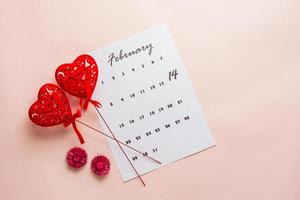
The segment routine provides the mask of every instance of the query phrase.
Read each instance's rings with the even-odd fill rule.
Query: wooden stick
[[[120,148],[128,161],[134,170],[141,182],[142,182],[143,186],[145,186],[145,183],[139,174],[134,166],[125,152],[120,144],[117,140],[114,134],[103,117],[95,105],[95,108],[97,111],[99,115],[110,132]]]
[[[127,144],[120,141],[114,138],[109,135],[108,135],[103,132],[102,132],[95,128],[83,122],[78,120],[79,119],[75,119],[75,121],[95,131],[115,141],[116,141],[125,146],[140,154],[145,157],[146,157],[155,162],[159,164],[161,164],[161,162],[156,159],[153,158],[147,155],[144,155],[143,152],[136,149],[128,145]]]

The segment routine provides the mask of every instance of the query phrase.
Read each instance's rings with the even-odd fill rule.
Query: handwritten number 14
[[[177,69],[174,70],[169,72],[169,81],[172,81],[172,79],[177,79],[177,75],[178,75]]]

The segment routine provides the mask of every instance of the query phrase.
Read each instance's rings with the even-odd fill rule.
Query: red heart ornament
[[[46,127],[57,125],[63,123],[72,116],[70,105],[68,100],[62,89],[57,86],[53,84],[44,84],[40,89],[38,95],[38,100],[34,103],[32,105],[29,110],[29,117],[31,121],[38,125]]]
[[[71,109],[69,102],[63,90],[57,86],[49,83],[42,86],[39,91],[38,96],[38,100],[31,105],[28,112],[29,117],[32,122],[40,126],[46,127],[58,125],[63,123],[65,127],[72,124],[73,128],[77,135],[81,143],[85,143],[79,131],[76,126],[75,121],[76,118],[80,117],[80,111],[79,111],[73,115]]]
[[[91,97],[96,85],[98,76],[98,67],[96,61],[91,56],[84,54],[76,58],[73,63],[68,63],[60,65],[57,69],[55,73],[55,77],[58,84],[61,88],[67,92],[72,95],[80,98],[86,100],[84,107],[86,109],[89,101],[98,107],[101,105],[98,101],[91,100]]]

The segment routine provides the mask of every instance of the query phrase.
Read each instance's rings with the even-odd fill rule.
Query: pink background
[[[153,1],[132,0],[128,1],[46,0],[0,0],[0,69],[1,101],[0,192],[0,200],[22,199],[39,200],[61,199],[65,200],[94,199],[169,200],[173,199],[206,200],[300,200],[300,15],[300,3],[296,0],[235,0]],[[64,160],[66,151],[78,143],[71,128],[65,129],[61,127],[47,129],[38,127],[30,122],[27,116],[27,110],[36,97],[39,87],[46,82],[54,82],[54,72],[57,66],[65,62],[70,62],[79,54],[88,52],[148,28],[161,22],[167,22],[206,115],[209,124],[217,142],[217,146],[201,153],[162,168],[144,176],[147,187],[143,187],[137,179],[124,184],[104,137],[97,135],[81,126],[78,127],[84,132],[87,142],[84,146],[91,158],[100,153],[108,156],[112,162],[111,172],[105,179],[97,179],[92,175],[88,165],[78,172],[68,169]],[[91,110],[81,119],[99,128],[95,113]]]

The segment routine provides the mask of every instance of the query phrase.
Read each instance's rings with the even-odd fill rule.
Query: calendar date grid
[[[125,140],[124,144],[125,143],[129,145],[132,145],[132,143],[137,142],[141,142],[139,141],[143,139],[143,137],[146,137],[154,135],[154,134],[159,132],[162,131],[163,128],[168,129],[176,125],[178,125],[183,122],[187,122],[192,118],[188,115],[183,116],[185,117],[179,118],[177,120],[173,120],[173,124],[172,122],[166,123],[166,124],[162,126],[162,130],[161,128],[156,128],[152,130],[147,131],[141,135],[135,136],[130,139]],[[157,147],[153,147],[149,150],[144,152],[143,155],[143,156],[147,156],[151,154],[152,155],[159,151],[159,148]],[[137,161],[139,157],[140,156],[135,156],[131,157],[132,161]]]
[[[175,102],[177,103],[170,103],[163,106],[160,106],[154,110],[150,110],[147,114],[141,114],[137,117],[135,119],[133,118],[130,119],[126,122],[128,123],[124,122],[119,123],[119,128],[124,128],[126,124],[126,126],[136,123],[137,121],[141,121],[147,118],[147,117],[151,117],[158,114],[163,112],[168,111],[176,106],[183,104],[183,100],[181,99],[179,99]]]

